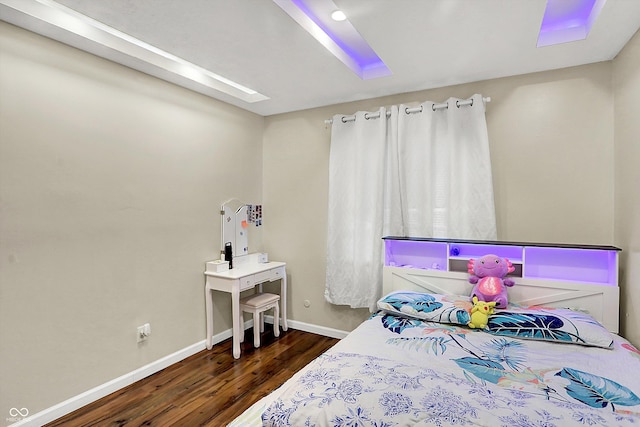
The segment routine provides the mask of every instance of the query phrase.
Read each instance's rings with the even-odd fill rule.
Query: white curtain
[[[415,113],[416,107],[396,106],[374,112],[357,112],[354,119],[338,115],[333,118],[330,154],[327,261],[325,298],[331,303],[373,309],[382,289],[383,235],[395,235],[417,237],[442,237],[491,240],[496,238],[496,229],[488,139],[482,95],[473,95],[473,105],[460,105],[460,100],[449,98],[446,109],[434,109],[434,102],[424,102]]]
[[[447,108],[434,109],[435,103],[427,102],[420,105],[421,112],[407,114],[407,106],[399,105],[398,128],[398,174],[400,181],[400,199],[402,215],[402,236],[493,240],[497,237],[488,135],[486,126],[484,102],[481,95],[474,95],[471,99],[472,105],[460,105],[460,100],[452,98],[446,102]]]
[[[390,169],[387,164],[395,127],[389,126],[390,120],[385,119],[387,109],[382,108],[376,113],[357,112],[354,120],[344,121],[342,116],[336,116],[333,120],[330,154],[329,179],[327,261],[327,284],[324,297],[331,303],[349,305],[353,307],[369,307],[381,290],[382,274],[381,265],[383,258],[381,238],[386,231],[384,224],[390,215],[384,208],[386,189],[388,180],[386,175]],[[369,117],[379,115],[376,119]]]

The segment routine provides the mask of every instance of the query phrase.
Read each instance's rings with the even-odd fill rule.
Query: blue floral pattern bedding
[[[326,353],[307,366],[281,387],[262,413],[262,421],[264,426],[302,426],[309,427],[332,426],[507,426],[511,427],[618,426],[640,426],[640,353],[624,339],[615,336],[613,350],[493,336],[488,333],[448,324],[439,324],[387,314],[376,314]]]
[[[495,314],[489,316],[487,328],[491,334],[517,338],[560,342],[609,348],[613,345],[613,336],[600,324],[587,314],[565,309],[536,307],[524,308],[513,307],[503,310],[497,310]]]
[[[463,325],[467,325],[471,320],[470,313],[472,305],[468,296],[445,295],[408,291],[398,291],[389,294],[382,298],[377,303],[378,309],[390,314],[396,314],[403,317],[411,317],[426,321],[441,323],[447,323]]]

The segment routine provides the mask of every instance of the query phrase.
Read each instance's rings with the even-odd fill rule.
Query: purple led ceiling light
[[[331,19],[331,13],[339,9],[332,0],[272,0],[279,6],[304,29],[363,80],[387,76],[392,74],[390,70],[348,20],[336,22]]]
[[[540,47],[586,39],[594,22],[607,0],[547,0],[547,3],[536,47]]]

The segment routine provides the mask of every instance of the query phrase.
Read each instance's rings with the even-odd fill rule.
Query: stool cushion
[[[274,303],[280,300],[280,296],[276,294],[266,293],[259,293],[241,299],[239,304],[254,308]]]

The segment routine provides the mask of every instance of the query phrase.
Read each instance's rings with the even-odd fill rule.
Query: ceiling
[[[257,91],[269,99],[249,102],[201,85],[106,47],[41,22],[12,8],[11,3],[37,0],[0,0],[0,18],[6,21],[211,96],[263,116],[400,93],[604,61],[613,59],[640,27],[640,0],[608,0],[586,40],[536,48],[537,39],[547,0],[334,0],[335,5],[345,12],[350,21],[392,72],[389,76],[363,80],[335,57],[271,0],[56,0],[61,4],[147,43]]]

